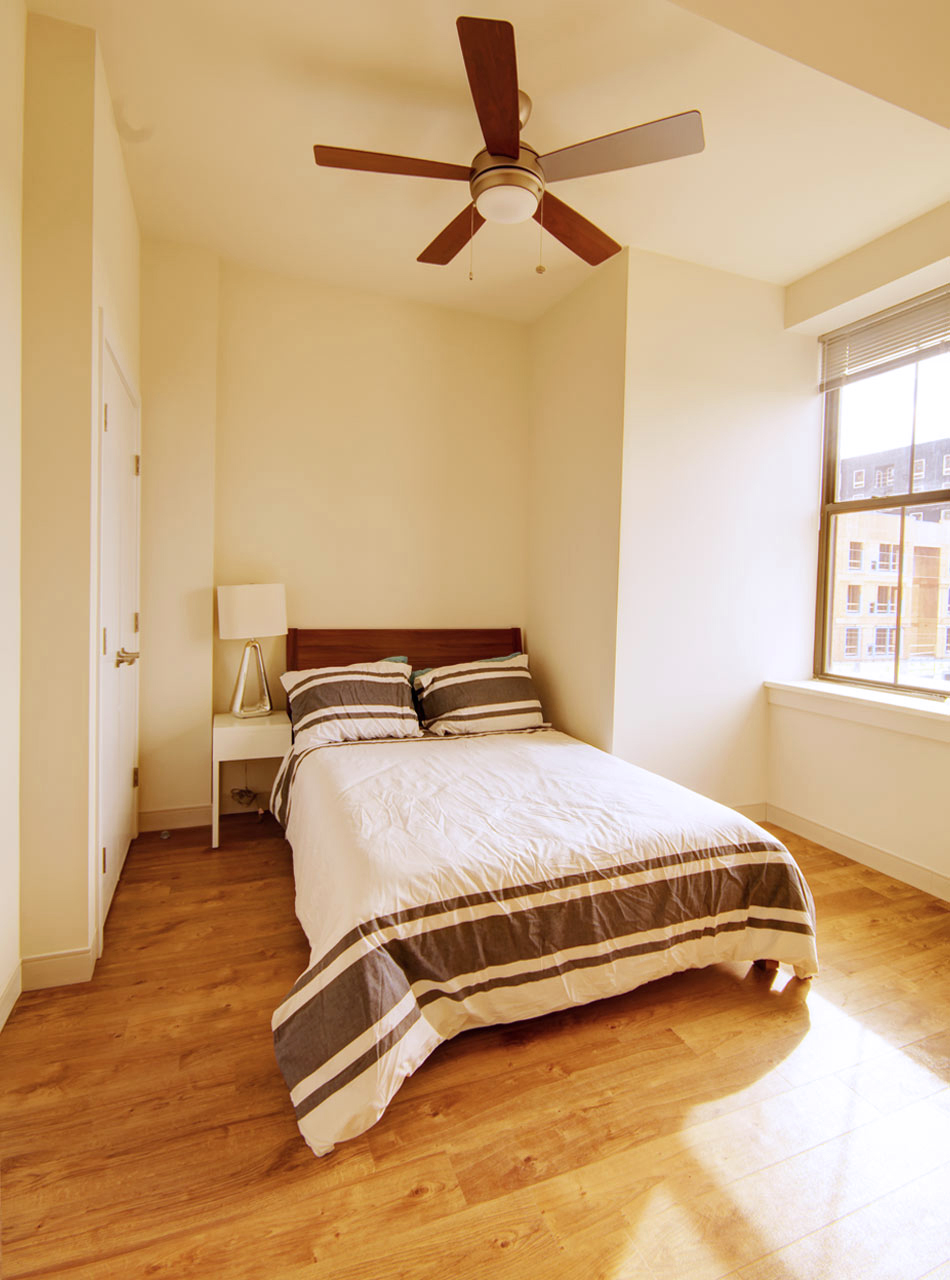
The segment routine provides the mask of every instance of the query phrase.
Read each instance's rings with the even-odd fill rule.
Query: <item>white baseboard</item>
[[[205,826],[210,826],[212,819],[211,804],[186,808],[145,811],[139,813],[139,831],[156,831]]]
[[[763,801],[758,803],[733,806],[736,810],[751,821],[761,823],[767,820],[767,804]]]
[[[38,956],[24,957],[21,962],[22,990],[27,991],[85,982],[92,978],[97,956],[94,948],[83,948]]]
[[[766,820],[821,845],[855,861],[944,900],[950,901],[950,878],[912,861],[873,846],[776,806],[768,804]]]
[[[0,996],[0,1030],[4,1026],[22,990],[21,967],[18,963],[14,971]]]

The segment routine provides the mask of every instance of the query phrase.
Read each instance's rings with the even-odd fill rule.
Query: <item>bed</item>
[[[813,902],[801,872],[785,847],[765,830],[729,809],[546,726],[523,730],[310,745],[298,738],[278,772],[271,803],[293,849],[297,914],[311,945],[310,963],[273,1014],[275,1050],[304,1139],[318,1156],[377,1122],[401,1084],[443,1041],[469,1028],[529,1018],[616,994],[679,971],[726,961],[788,965],[801,980],[817,974]],[[520,630],[288,632],[288,672],[406,656],[419,668],[497,658],[521,649]]]

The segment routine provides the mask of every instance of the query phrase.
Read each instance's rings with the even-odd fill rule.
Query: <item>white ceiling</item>
[[[143,233],[199,245],[264,268],[520,320],[531,320],[584,278],[591,270],[550,237],[544,237],[545,275],[536,274],[540,238],[537,224],[487,225],[474,240],[474,281],[465,250],[447,268],[416,263],[416,255],[468,201],[466,184],[316,168],[311,152],[315,142],[467,163],[482,144],[456,39],[458,5],[439,0],[265,0],[35,0],[32,9],[97,28],[124,146],[130,182]],[[785,284],[950,199],[950,131],[659,0],[509,0],[478,15],[509,18],[515,26],[520,82],[536,104],[524,137],[541,152],[694,107],[702,111],[708,146],[703,154],[639,169],[556,184],[556,193],[623,244]]]

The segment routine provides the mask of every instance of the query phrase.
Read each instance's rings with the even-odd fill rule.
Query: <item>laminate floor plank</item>
[[[203,830],[144,835],[131,849],[107,923],[104,954],[90,983],[22,995],[0,1038],[0,1161],[3,1277],[50,1280],[378,1280],[713,1280],[950,1280],[950,905],[780,829],[809,880],[817,905],[822,974],[813,984],[732,964],[681,974],[593,1005],[522,1023],[470,1032],[441,1047],[403,1087],[378,1125],[318,1161],[300,1139],[271,1047],[270,1014],[308,962],[308,946],[294,918],[291,856],[275,823],[242,816],[222,822],[222,846],[212,852]]]

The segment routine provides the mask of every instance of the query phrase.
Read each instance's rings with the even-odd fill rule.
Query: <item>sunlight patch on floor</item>
[[[885,1005],[855,1017],[813,991],[807,1000],[810,1026],[805,1035],[758,1077],[780,1085],[778,1092],[727,1113],[701,1119],[718,1101],[706,1100],[693,1110],[694,1122],[668,1138],[657,1168],[666,1170],[662,1180],[620,1206],[630,1229],[631,1255],[618,1257],[611,1280],[642,1274],[660,1280],[712,1280],[733,1275],[745,1280],[859,1280],[916,1280],[950,1259],[950,1097],[945,1059],[929,1058],[921,1043],[900,1046],[902,1011]],[[694,1049],[705,1040],[711,1072],[728,1064],[737,1047],[700,1023],[693,1031]]]

